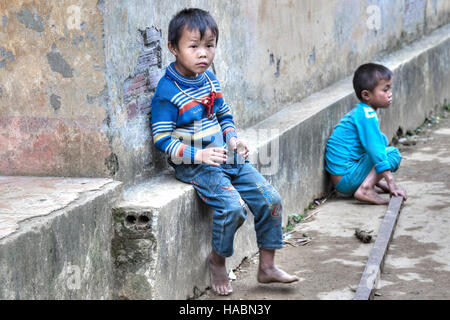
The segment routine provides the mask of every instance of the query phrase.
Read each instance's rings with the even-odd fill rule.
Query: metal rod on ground
[[[370,252],[366,266],[355,294],[354,300],[369,300],[373,299],[376,287],[378,283],[384,264],[385,257],[396,226],[399,214],[403,201],[403,197],[392,197],[389,203],[389,205],[379,230],[376,240]]]

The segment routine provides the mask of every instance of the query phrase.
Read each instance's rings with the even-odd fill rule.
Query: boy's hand
[[[200,150],[197,151],[194,158],[195,163],[203,163],[215,166],[219,166],[221,163],[225,163],[227,158],[226,153],[227,155],[227,150],[223,148],[217,147],[213,147],[215,148],[208,148]]]
[[[244,161],[245,159],[246,161],[249,155],[249,149],[247,145],[244,141],[234,137],[232,137],[229,142],[230,149],[234,150],[236,152],[243,157]]]
[[[390,196],[399,196],[403,197],[404,200],[407,200],[406,192],[402,189],[397,187],[396,183],[390,170],[385,170],[387,171],[382,172],[382,176],[384,177],[390,191]]]
[[[399,196],[403,197],[403,198],[406,202],[407,198],[407,196],[405,191],[404,190],[400,188],[395,188],[397,189],[391,190],[390,195],[393,196]]]

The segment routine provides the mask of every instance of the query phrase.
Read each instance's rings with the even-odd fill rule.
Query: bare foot
[[[258,282],[263,283],[270,283],[274,282],[283,283],[290,283],[295,282],[300,280],[297,276],[291,275],[280,269],[275,266],[273,266],[269,268],[262,268],[261,265],[258,271],[257,278]]]
[[[375,185],[384,191],[382,192],[384,193],[390,193],[390,190],[386,181],[382,180],[381,180]]]
[[[374,187],[375,192],[379,194],[383,194],[386,193],[384,190],[376,185]]]
[[[233,292],[229,277],[226,271],[225,259],[219,255],[214,251],[212,251],[209,258],[210,278],[211,286],[214,292],[220,295],[228,295]]]
[[[389,199],[385,199],[378,194],[373,188],[365,188],[361,186],[360,186],[354,195],[354,198],[361,201],[366,202],[373,203],[371,204],[381,205],[389,203]]]

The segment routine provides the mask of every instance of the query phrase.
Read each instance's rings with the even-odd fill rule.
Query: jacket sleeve
[[[174,162],[182,160],[185,163],[194,163],[194,158],[198,149],[182,143],[179,139],[172,135],[172,133],[176,128],[176,123],[178,116],[178,108],[168,100],[160,97],[156,93],[152,101],[152,131],[153,141],[157,149],[166,153]]]
[[[233,117],[229,108],[225,102],[223,101],[222,105],[220,106],[218,111],[216,115],[219,123],[221,127],[222,133],[224,135],[224,139],[227,143],[231,137],[237,137],[236,129],[234,124]]]
[[[364,107],[356,114],[355,123],[362,146],[368,154],[374,166],[376,173],[380,173],[391,169],[387,158],[386,147],[387,147],[385,135],[380,131],[378,118],[375,110],[370,107]]]

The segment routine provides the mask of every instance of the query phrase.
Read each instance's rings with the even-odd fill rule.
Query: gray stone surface
[[[1,230],[0,243],[0,299],[110,299],[112,295],[111,236],[112,232],[111,208],[121,193],[121,183],[106,179],[31,177],[0,177],[0,226]]]

